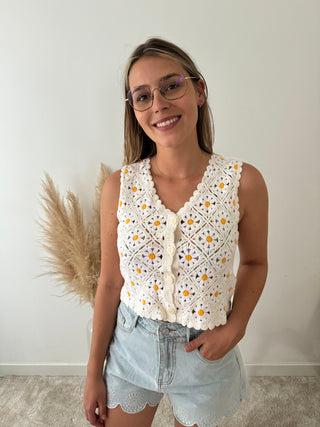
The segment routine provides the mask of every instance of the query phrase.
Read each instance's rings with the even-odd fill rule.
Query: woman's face
[[[188,79],[186,82],[187,88],[183,97],[176,100],[170,101],[161,95],[159,90],[153,91],[153,105],[147,110],[141,112],[134,110],[136,118],[138,122],[144,131],[157,145],[157,151],[161,147],[174,148],[182,145],[186,147],[194,144],[198,144],[196,126],[198,118],[198,106],[202,105],[205,100],[204,89],[204,82],[201,80],[194,84],[194,80]],[[163,57],[151,56],[153,57],[143,57],[134,64],[129,75],[129,83],[131,92],[137,87],[143,85],[150,86],[151,90],[159,87],[159,81],[163,78],[174,73],[183,75],[187,77],[188,73],[184,69],[178,62],[172,59]]]

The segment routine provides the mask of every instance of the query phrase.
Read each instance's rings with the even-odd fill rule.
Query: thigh
[[[158,405],[152,406],[147,405],[143,410],[137,413],[128,413],[122,410],[121,406],[119,405],[115,408],[107,408],[107,418],[105,422],[105,427],[151,427],[152,422],[157,409]]]

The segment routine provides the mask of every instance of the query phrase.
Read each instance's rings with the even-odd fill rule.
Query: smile
[[[156,126],[158,128],[160,128],[168,126],[174,123],[180,119],[180,117],[176,117],[169,119],[165,121],[157,123],[153,126]]]

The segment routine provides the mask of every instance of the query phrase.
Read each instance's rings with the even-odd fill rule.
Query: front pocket
[[[234,351],[234,349],[230,350],[226,355],[221,358],[214,360],[210,360],[206,359],[200,352],[199,349],[198,349],[195,350],[196,354],[197,355],[201,362],[207,365],[216,365],[220,363],[228,360],[232,355]]]
[[[118,308],[117,319],[117,327],[118,327],[122,330],[128,333],[132,332],[136,325],[138,317],[139,317],[133,310],[128,307],[122,302],[121,302]]]

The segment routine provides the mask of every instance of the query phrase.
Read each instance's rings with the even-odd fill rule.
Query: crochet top
[[[123,302],[141,316],[157,320],[180,323],[185,326],[206,330],[226,323],[227,317],[231,310],[231,303],[236,280],[233,270],[234,255],[237,246],[239,214],[238,190],[241,173],[242,162],[234,159],[225,159],[213,153],[200,183],[192,196],[177,213],[166,208],[157,195],[150,169],[150,158],[121,168],[121,183],[118,212],[118,246],[121,273],[124,279],[120,297]]]

